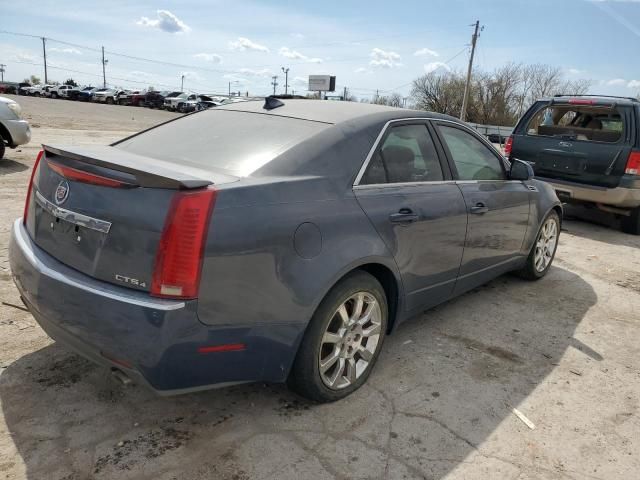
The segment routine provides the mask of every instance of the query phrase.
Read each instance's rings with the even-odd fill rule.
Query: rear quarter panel
[[[535,242],[538,233],[543,221],[554,208],[559,209],[561,223],[562,221],[562,205],[556,194],[552,186],[545,182],[533,179],[527,182],[527,185],[537,188],[537,192],[531,192],[530,213],[529,227],[525,236],[525,240],[523,243],[523,253],[528,255]]]
[[[244,189],[238,186],[220,190],[211,223],[203,268],[198,310],[200,321],[211,326],[251,327],[265,337],[257,340],[264,350],[265,357],[263,378],[279,382],[286,377],[305,329],[319,303],[331,287],[345,274],[359,265],[372,262],[384,264],[399,278],[395,265],[384,244],[361,209],[350,189],[340,195],[333,194],[332,181],[314,177],[284,180],[273,179],[262,185],[248,186]],[[245,205],[235,204],[239,197],[245,199]]]

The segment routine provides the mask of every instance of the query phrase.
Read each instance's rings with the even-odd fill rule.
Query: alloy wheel
[[[381,335],[382,315],[379,303],[373,295],[367,292],[361,291],[352,295],[342,303],[334,313],[328,324],[321,341],[319,356],[319,370],[322,381],[330,389],[337,390],[345,388],[355,383],[372,364]]]
[[[552,260],[556,248],[558,236],[558,228],[557,223],[554,218],[548,218],[543,225],[539,234],[536,245],[534,260],[534,264],[537,272],[543,272],[548,267]]]

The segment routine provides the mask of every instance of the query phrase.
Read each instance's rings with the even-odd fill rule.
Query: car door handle
[[[490,210],[489,209],[484,203],[480,202],[470,208],[470,213],[475,214],[482,214],[486,213]]]
[[[393,223],[411,223],[416,221],[419,219],[419,215],[415,214],[411,209],[407,208],[402,208],[396,213],[389,215],[389,220]]]

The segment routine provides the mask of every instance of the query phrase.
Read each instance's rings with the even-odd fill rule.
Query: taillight
[[[625,174],[636,175],[640,175],[640,151],[632,151],[629,155],[625,169]]]
[[[573,99],[569,99],[569,104],[580,105],[593,105],[596,103],[595,100],[589,99],[585,99],[571,98]]]
[[[160,297],[173,298],[197,298],[204,250],[211,213],[214,207],[217,192],[212,188],[177,192],[173,197],[167,216],[156,256],[151,288],[151,295]]]
[[[508,158],[511,154],[513,141],[513,137],[511,136],[509,137],[508,137],[504,145],[504,155]]]
[[[23,215],[23,224],[27,225],[26,224],[28,212],[30,204],[31,194],[32,196],[33,181],[34,177],[39,165],[41,159],[44,153],[42,149],[38,154],[35,161],[33,169],[31,173],[30,180],[28,185],[28,189],[26,198],[25,203]]]
[[[95,185],[116,188],[134,187],[135,185],[125,182],[120,181],[99,175],[87,172],[53,162],[51,160],[47,160],[48,167],[60,175],[68,179],[79,182]]]

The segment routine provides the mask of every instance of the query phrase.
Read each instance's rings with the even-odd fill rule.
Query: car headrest
[[[413,150],[404,146],[393,145],[384,148],[382,152],[387,169],[388,179],[389,183],[404,182],[410,181],[415,168],[415,156]]]

